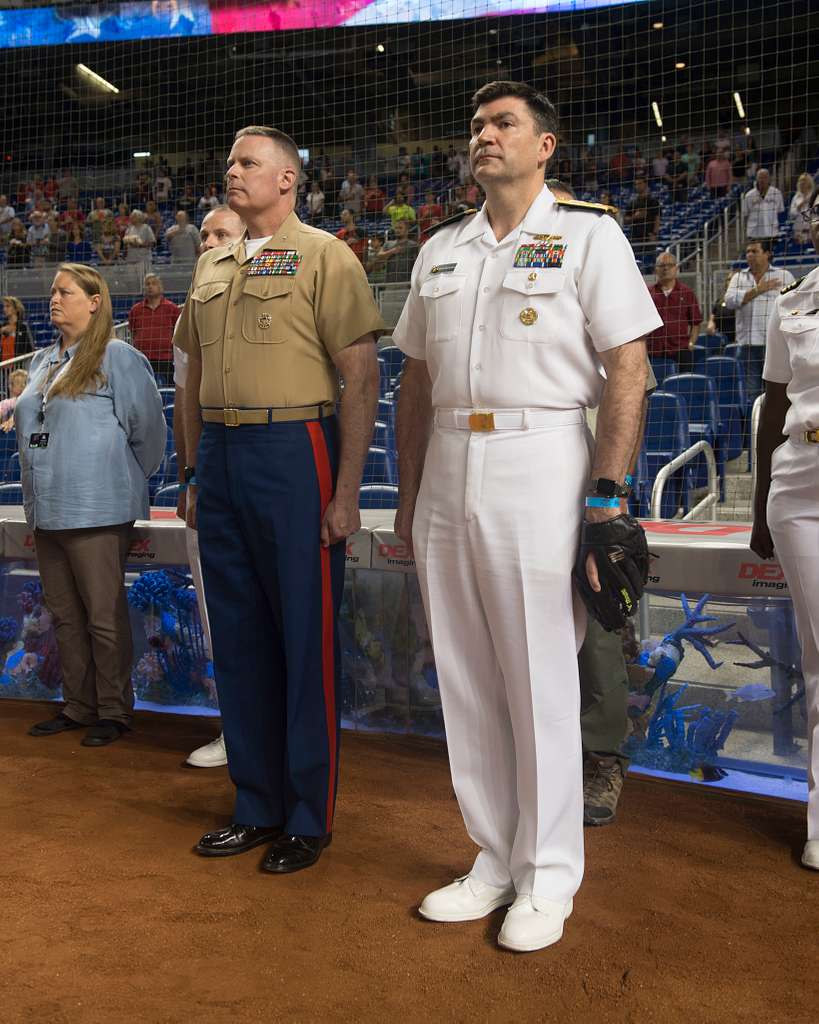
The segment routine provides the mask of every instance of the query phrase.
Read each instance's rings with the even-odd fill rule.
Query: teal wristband
[[[631,474],[627,474],[624,481],[627,486],[632,487],[634,483],[634,478]]]
[[[620,509],[620,499],[616,498],[607,498],[588,496],[585,499],[585,508],[605,508]]]

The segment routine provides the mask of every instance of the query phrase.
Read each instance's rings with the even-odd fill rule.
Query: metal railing
[[[757,437],[762,409],[765,396],[761,394],[754,401],[751,413],[750,434],[749,444],[750,448],[749,456],[751,476],[751,499],[752,503],[756,492],[757,472]]]
[[[650,503],[650,516],[654,519],[661,518],[662,499],[665,486],[672,474],[690,462],[700,454],[704,454],[706,460],[708,481],[707,488],[708,493],[682,517],[682,521],[690,521],[717,505],[719,494],[716,462],[713,449],[708,442],[700,440],[661,468],[654,482]]]

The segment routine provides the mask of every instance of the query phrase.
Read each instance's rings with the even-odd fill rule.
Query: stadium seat
[[[705,361],[706,374],[715,382],[720,416],[720,441],[726,461],[738,458],[744,450],[744,433],[747,410],[747,399],[744,386],[744,378],[742,366],[733,358],[722,356],[712,356]]]
[[[19,482],[21,478],[19,455],[19,451],[14,451],[9,455],[3,478],[4,482]]]
[[[382,447],[388,450],[394,449],[392,428],[390,424],[376,419],[374,426],[372,445],[376,447]]]
[[[163,407],[172,406],[175,399],[175,388],[169,387],[167,388],[160,388],[159,392],[162,398],[163,403]]]
[[[154,507],[164,507],[175,508],[177,504],[180,487],[178,483],[160,487],[155,493],[151,504]]]
[[[378,355],[379,361],[384,365],[384,372],[392,386],[387,390],[393,390],[394,385],[399,382],[405,356],[403,352],[395,346],[389,346],[379,350]]]
[[[651,366],[659,385],[661,385],[665,378],[679,372],[679,368],[676,362],[672,358],[656,357],[651,357],[650,362]]]
[[[708,442],[714,450],[716,459],[720,490],[720,500],[724,500],[725,455],[720,436],[721,426],[716,386],[711,378],[704,374],[689,373],[676,375],[668,378],[663,383],[664,390],[677,395],[685,400],[688,416],[689,446],[701,440]],[[707,467],[705,457],[701,455],[693,463],[693,486],[702,487],[707,484]]]
[[[23,499],[22,484],[18,482],[6,483],[0,484],[0,505],[22,505]]]
[[[17,438],[15,429],[7,433],[0,431],[0,481],[6,480],[9,460],[12,456],[17,454]]]
[[[386,484],[365,484],[360,487],[359,498],[359,505],[361,509],[394,509],[398,507],[398,486]]]
[[[654,481],[661,468],[683,452],[689,446],[688,431],[688,421],[685,401],[677,395],[659,389],[649,396],[644,441],[645,460],[642,466],[640,480],[646,515]],[[673,518],[680,506],[687,512],[689,505],[688,498],[691,476],[687,466],[672,475],[665,487],[660,514],[662,518]]]
[[[723,335],[719,334],[710,335],[706,334],[700,334],[697,340],[697,345],[704,347],[707,351],[709,357],[719,355],[722,351],[726,343],[726,339]]]
[[[709,354],[707,347],[699,344],[697,344],[691,352],[693,356],[693,372],[699,374],[705,374],[705,362]]]
[[[385,447],[371,446],[365,464],[363,478],[363,484],[394,484],[396,475],[393,456]]]

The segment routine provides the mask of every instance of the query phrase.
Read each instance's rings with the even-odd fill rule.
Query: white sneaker
[[[819,840],[808,840],[805,844],[802,856],[801,861],[804,866],[815,870],[819,870]]]
[[[572,914],[573,904],[571,900],[567,903],[552,901],[542,897],[530,895],[518,895],[506,916],[498,938],[499,946],[518,952],[527,952],[544,948],[559,941],[563,934],[565,920]]]
[[[465,875],[446,886],[429,893],[422,902],[419,908],[420,915],[429,920],[444,922],[462,922],[480,919],[502,906],[507,906],[514,900],[515,894],[513,885],[501,888],[489,885],[469,875]]]
[[[191,753],[186,761],[188,765],[199,768],[210,768],[228,765],[224,739],[224,735],[220,734],[218,738],[209,743],[198,748]]]

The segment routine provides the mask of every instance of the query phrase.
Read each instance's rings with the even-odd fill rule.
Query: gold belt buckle
[[[239,420],[239,409],[229,408],[223,410],[224,425],[228,427],[237,427],[240,425]]]
[[[495,430],[494,416],[493,412],[472,412],[469,417],[469,427],[472,432],[490,432]]]
[[[819,444],[819,429],[812,429],[804,433],[804,438],[806,442],[815,444]]]

